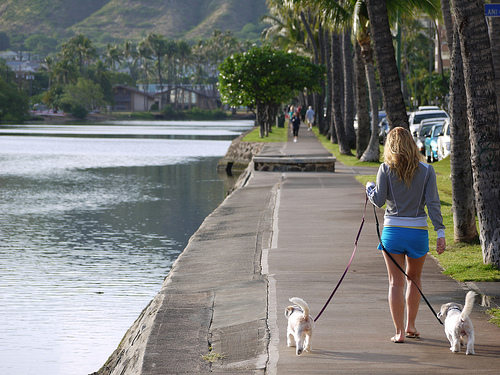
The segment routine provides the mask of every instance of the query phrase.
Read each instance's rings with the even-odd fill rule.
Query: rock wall
[[[264,145],[264,142],[245,142],[241,140],[250,132],[244,133],[234,140],[223,158],[218,162],[218,170],[225,170],[229,172],[236,171],[240,172],[245,170],[251,162],[254,155],[258,154]]]

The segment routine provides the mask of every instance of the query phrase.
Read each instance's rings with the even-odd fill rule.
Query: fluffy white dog
[[[296,354],[298,355],[302,354],[304,350],[307,351],[312,351],[311,342],[314,325],[314,319],[309,314],[309,308],[306,302],[300,298],[296,297],[290,299],[289,301],[297,305],[287,307],[284,315],[288,318],[287,337],[287,346],[290,347],[296,346]]]
[[[466,345],[466,354],[475,354],[474,349],[475,336],[472,322],[469,316],[471,314],[476,294],[472,291],[469,291],[466,296],[465,302],[465,306],[452,302],[442,305],[438,316],[441,317],[447,316],[444,323],[446,335],[451,345],[450,350],[453,352],[460,352],[461,348],[461,344]]]

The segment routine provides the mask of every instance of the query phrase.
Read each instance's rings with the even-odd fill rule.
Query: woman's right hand
[[[446,249],[446,242],[445,237],[439,237],[441,238],[437,238],[437,245],[436,249],[438,254],[441,255]]]

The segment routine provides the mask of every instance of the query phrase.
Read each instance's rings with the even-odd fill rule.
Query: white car
[[[450,120],[449,119],[445,120],[444,125],[441,131],[441,133],[437,140],[438,154],[438,159],[441,160],[447,157],[450,153],[450,144],[451,140],[450,133]]]
[[[409,118],[409,124],[412,136],[418,129],[421,121],[425,119],[450,118],[446,111],[442,110],[425,110],[423,111],[418,111],[410,113]]]

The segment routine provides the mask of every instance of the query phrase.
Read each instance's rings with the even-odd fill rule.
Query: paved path
[[[364,188],[354,177],[358,174],[376,174],[373,168],[354,169],[338,163],[335,173],[253,172],[244,186],[236,190],[203,223],[175,264],[162,289],[135,324],[137,332],[123,341],[126,347],[119,348],[114,373],[158,375],[187,373],[262,374],[331,374],[344,373],[367,374],[494,374],[500,371],[500,328],[488,323],[482,308],[476,305],[472,317],[476,331],[476,357],[451,353],[442,327],[422,302],[416,325],[423,339],[396,344],[389,341],[394,332],[387,301],[387,277],[382,257],[376,248],[377,240],[372,207],[368,207],[366,220],[351,267],[330,305],[316,323],[312,351],[296,357],[294,349],[286,347],[286,320],[284,313],[290,297],[299,296],[307,301],[314,317],[319,312],[344,271],[354,248],[354,241],[362,220],[365,199]],[[442,303],[452,301],[463,302],[467,287],[442,274],[435,260],[429,257],[424,268],[423,287],[426,296],[437,311]],[[318,154],[325,150],[311,133],[302,129],[297,143],[268,144],[262,152],[281,154]],[[214,363],[201,358],[211,353]],[[133,359],[125,359],[128,354],[133,353]]]

